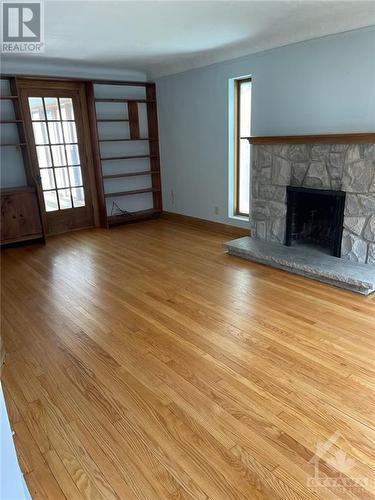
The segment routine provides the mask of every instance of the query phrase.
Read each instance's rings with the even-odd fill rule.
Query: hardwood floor
[[[375,299],[358,295],[223,254],[222,243],[229,237],[161,219],[107,230],[86,230],[50,238],[47,245],[7,249],[2,252],[2,328],[7,354],[2,380],[20,462],[33,497],[39,499],[165,499],[294,499],[375,498],[374,469],[375,445],[374,412],[374,384]],[[318,443],[321,447],[318,475],[325,483],[318,487],[308,487],[307,482],[315,473],[314,456]]]

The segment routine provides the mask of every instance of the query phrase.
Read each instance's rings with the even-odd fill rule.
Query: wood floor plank
[[[54,499],[203,499],[223,500],[375,498],[375,296],[366,297],[226,255],[221,247],[227,236],[175,222],[160,219],[108,230],[96,229],[80,231],[49,238],[46,246],[38,244],[2,250],[2,332],[7,353],[2,382],[20,463],[33,498]],[[313,459],[318,446],[333,438],[320,461],[320,479],[341,480],[345,488],[326,483],[318,488],[308,486],[308,480],[315,475]]]

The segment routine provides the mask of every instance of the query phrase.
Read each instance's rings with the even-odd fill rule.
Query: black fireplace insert
[[[299,243],[310,244],[324,249],[334,256],[341,257],[341,245],[343,226],[345,199],[346,192],[287,186],[287,209],[286,232],[285,244],[288,246]]]

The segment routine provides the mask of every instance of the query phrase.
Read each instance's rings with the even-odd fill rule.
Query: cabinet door
[[[18,212],[16,200],[13,195],[1,196],[1,241],[15,239],[19,237],[19,227]]]
[[[37,234],[42,232],[41,224],[37,202],[35,193],[24,193],[18,197],[17,204],[17,214],[19,225],[19,235],[22,236]]]
[[[5,243],[8,241],[26,240],[28,236],[36,236],[42,234],[42,228],[38,204],[36,194],[33,190],[24,190],[11,193],[3,193],[1,197],[1,242]]]

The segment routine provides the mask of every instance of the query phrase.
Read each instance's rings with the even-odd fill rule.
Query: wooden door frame
[[[82,148],[84,152],[84,159],[86,167],[88,187],[90,192],[93,212],[93,219],[94,227],[98,227],[100,223],[97,183],[92,152],[91,130],[89,124],[89,116],[87,107],[86,82],[85,80],[50,79],[46,78],[22,77],[16,77],[15,81],[18,97],[23,90],[27,91],[35,88],[39,90],[42,88],[47,91],[60,92],[77,92],[80,109],[79,109],[82,119],[82,137],[83,141]],[[26,166],[28,179],[32,179],[37,191],[40,206],[44,206],[43,195],[36,177],[39,173],[38,159],[37,158],[33,131],[30,125],[29,112],[24,99],[19,99],[20,103],[20,109],[25,125],[26,142],[34,147],[29,147],[31,163]],[[46,228],[46,213],[42,209],[42,220],[44,228]]]

